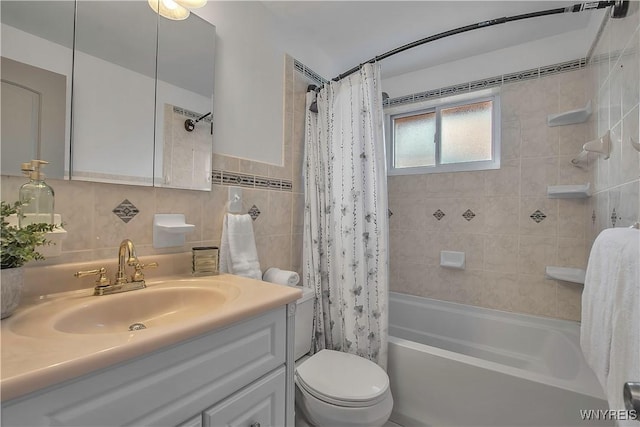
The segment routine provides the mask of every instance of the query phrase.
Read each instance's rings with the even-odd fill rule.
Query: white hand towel
[[[582,301],[581,346],[587,362],[591,366],[606,392],[610,410],[624,410],[622,389],[625,382],[640,379],[640,232],[634,229],[614,228],[603,231],[595,241],[589,258]]]
[[[262,276],[256,248],[252,224],[252,219],[248,214],[238,215],[227,213],[224,218],[220,252],[220,271],[260,280]]]
[[[293,271],[282,270],[278,268],[272,267],[267,269],[263,275],[263,280],[269,282],[284,285],[292,286],[296,286],[299,282],[299,274]]]

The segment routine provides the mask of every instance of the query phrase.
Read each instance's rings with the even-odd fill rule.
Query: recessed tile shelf
[[[587,198],[591,196],[591,192],[590,183],[585,184],[571,185],[563,185],[547,186],[547,194],[548,198]]]
[[[584,269],[551,266],[547,266],[545,272],[547,277],[553,279],[569,282],[576,283],[584,285],[586,272]]]
[[[581,108],[557,114],[553,114],[549,115],[547,121],[549,127],[559,126],[582,123],[588,120],[592,112],[591,101],[589,101],[584,108]]]

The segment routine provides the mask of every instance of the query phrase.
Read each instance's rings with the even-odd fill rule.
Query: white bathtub
[[[579,323],[510,313],[391,292],[389,308],[389,355],[388,370],[395,403],[392,420],[405,426],[575,426],[613,425],[609,423],[582,420],[580,410],[608,410],[603,392],[594,374],[586,364],[579,346]]]

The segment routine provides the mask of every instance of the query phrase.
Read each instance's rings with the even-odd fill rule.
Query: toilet
[[[296,427],[318,426],[345,427],[379,427],[385,424],[392,412],[393,400],[389,386],[389,379],[385,371],[373,362],[355,355],[331,350],[322,350],[312,356],[306,356],[311,351],[314,303],[314,290],[303,288],[303,296],[297,302],[295,329],[295,356],[296,360],[295,379],[296,389],[295,393]]]

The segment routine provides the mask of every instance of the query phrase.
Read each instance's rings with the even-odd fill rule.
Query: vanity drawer
[[[256,427],[285,426],[285,367],[280,368],[204,412],[203,417],[203,427],[229,426],[234,427]]]
[[[63,425],[67,426],[178,425],[285,363],[286,345],[286,311],[283,307],[216,332],[210,333],[80,378],[3,404],[2,425]]]

